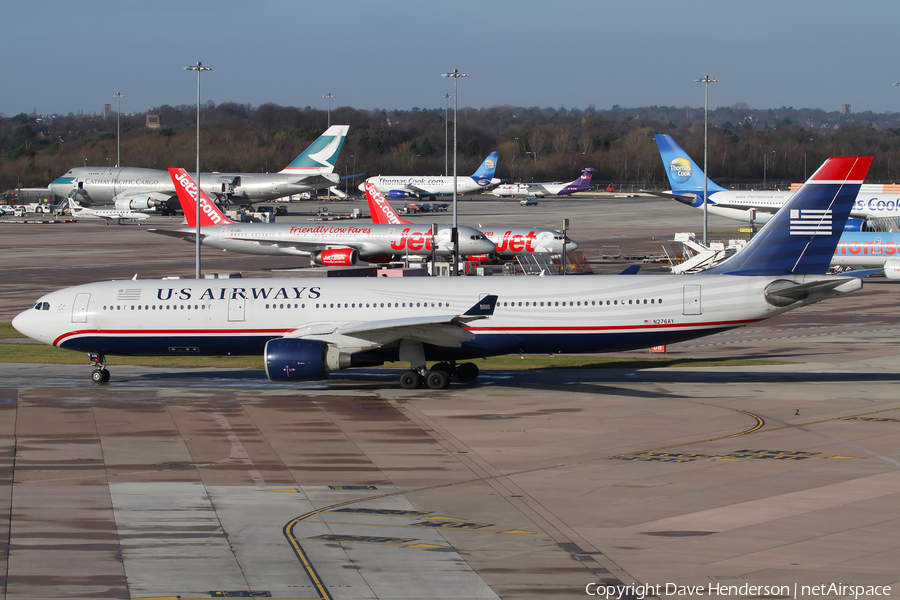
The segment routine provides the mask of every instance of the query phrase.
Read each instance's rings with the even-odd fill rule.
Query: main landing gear
[[[107,383],[110,379],[110,372],[104,367],[105,360],[105,356],[100,354],[90,353],[89,357],[95,368],[91,373],[91,380],[95,383]]]
[[[423,367],[416,369],[412,369],[403,373],[400,378],[400,386],[405,389],[416,389],[425,384],[431,389],[445,389],[449,387],[450,377],[455,376],[461,382],[469,382],[475,380],[479,374],[479,369],[475,363],[463,363],[458,365],[454,362],[441,362],[434,365],[429,371]]]

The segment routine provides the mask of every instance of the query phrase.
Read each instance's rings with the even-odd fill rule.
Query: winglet
[[[631,265],[618,274],[620,275],[630,275],[637,274],[640,269],[642,265],[638,264],[634,265]]]
[[[752,239],[746,247],[721,263],[703,272],[707,274],[757,275],[822,274],[827,272],[845,225],[873,157],[834,157],[828,159]]]
[[[481,299],[461,316],[468,317],[487,317],[492,315],[495,309],[498,298],[498,295],[487,295]]]
[[[366,182],[363,185],[373,222],[377,224],[412,224],[413,222],[400,218],[393,208],[374,184]]]
[[[189,227],[197,227],[196,218],[197,207],[196,200],[198,187],[188,173],[182,168],[170,168],[169,172],[174,184],[177,195]],[[230,224],[235,222],[226,217],[207,196],[200,188],[200,225],[204,226]]]

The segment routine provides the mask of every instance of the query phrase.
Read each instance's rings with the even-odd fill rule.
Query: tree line
[[[573,180],[586,166],[595,168],[593,184],[653,188],[668,186],[653,135],[668,132],[701,166],[703,158],[703,108],[656,106],[628,109],[616,106],[609,110],[497,106],[483,109],[462,108],[458,115],[458,173],[471,174],[492,149],[501,152],[496,176],[513,181]],[[868,182],[892,182],[900,178],[900,113],[844,114],[813,109],[786,108],[758,110],[740,104],[709,110],[709,177],[722,185],[734,187],[779,187],[803,180],[831,155],[874,155]],[[331,123],[351,125],[337,168],[340,174],[397,175],[436,175],[452,169],[453,112],[444,109],[368,110],[341,107],[331,110]],[[207,102],[201,106],[201,167],[203,171],[274,172],[282,169],[325,130],[328,116],[324,110],[264,104],[257,107],[245,104]],[[116,166],[117,149],[117,115],[22,115],[0,118],[0,191],[20,187],[43,187],[74,166]],[[145,114],[120,115],[121,166],[156,168],[182,167],[192,170],[196,162],[196,105],[162,106],[150,113],[159,115],[160,128],[148,129]],[[445,157],[446,132],[452,156]]]

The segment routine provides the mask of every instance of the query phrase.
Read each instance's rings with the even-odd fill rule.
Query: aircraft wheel
[[[475,380],[479,375],[479,370],[476,364],[470,362],[468,363],[464,363],[457,366],[456,375],[460,382],[469,382]]]
[[[449,375],[453,374],[453,367],[450,363],[444,362],[440,362],[433,365],[430,370],[433,372],[437,371],[441,371]]]
[[[403,373],[400,378],[400,384],[403,389],[417,389],[423,384],[423,377],[416,371],[411,370]]]
[[[94,383],[103,383],[109,381],[109,374],[108,370],[99,368],[93,370],[91,374],[91,378]]]
[[[104,383],[109,381],[111,376],[109,371],[105,368],[104,367],[101,371],[102,375],[102,379],[101,382],[105,382]]]
[[[430,389],[445,389],[449,387],[449,375],[445,372],[441,370],[433,370],[426,376],[426,383]]]

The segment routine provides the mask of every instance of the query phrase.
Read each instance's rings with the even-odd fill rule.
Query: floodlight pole
[[[329,92],[325,95],[323,97],[327,98],[328,103],[327,116],[327,127],[330,128],[330,102],[334,95]]]
[[[125,96],[118,92],[114,96],[117,100],[117,161],[116,166],[119,167],[121,166],[120,157],[120,99]]]
[[[443,96],[445,99],[445,165],[444,176],[446,176],[449,171],[448,162],[449,158],[448,157],[448,114],[449,100],[450,94],[446,92]]]
[[[444,77],[452,77],[454,82],[454,164],[453,177],[454,181],[453,194],[453,220],[451,236],[451,242],[453,246],[453,262],[451,270],[451,276],[458,276],[458,260],[459,256],[458,245],[458,227],[457,194],[458,185],[457,166],[457,132],[458,110],[458,78],[463,77],[468,77],[468,74],[459,72],[457,68],[453,72],[441,74]]]
[[[195,65],[184,67],[184,70],[193,71],[197,71],[197,129],[196,172],[196,187],[197,189],[195,198],[196,210],[196,236],[195,279],[201,279],[201,236],[200,213],[200,200],[201,196],[200,179],[200,76],[202,71],[213,71],[211,67],[202,65],[200,61]]]
[[[695,82],[701,82],[705,83],[705,99],[704,122],[704,174],[703,217],[703,245],[708,245],[707,235],[708,229],[708,89],[709,83],[714,83],[719,81],[716,79],[711,79],[708,75],[701,79],[696,79]]]

